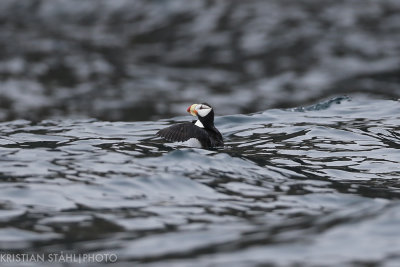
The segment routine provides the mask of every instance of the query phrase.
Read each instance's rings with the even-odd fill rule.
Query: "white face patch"
[[[201,128],[204,128],[204,126],[201,122],[200,120],[197,120],[195,124],[197,126]]]
[[[196,109],[198,116],[203,117],[207,116],[211,111],[212,108],[208,106],[203,104],[198,104],[200,105],[197,105],[195,109]]]

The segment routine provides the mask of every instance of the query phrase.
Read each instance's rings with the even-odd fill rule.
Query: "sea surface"
[[[118,259],[114,264],[120,266],[361,266],[400,266],[400,25],[400,0],[343,0],[331,1],[309,0],[111,0],[0,0],[0,266],[75,266],[70,262],[4,262],[1,255],[61,255],[114,254]],[[207,150],[170,145],[154,135],[157,131],[172,124],[194,119],[185,112],[188,105],[208,101],[215,109],[217,126],[225,138],[225,147]]]
[[[187,106],[198,101],[207,102],[215,106],[219,115],[245,114],[273,108],[288,108],[308,105],[340,95],[378,99],[400,99],[400,0],[390,0],[216,0],[0,0],[0,122],[21,119],[37,121],[62,117],[79,118],[93,118],[110,121],[150,121],[180,116]]]
[[[166,120],[131,122],[112,122],[96,120],[46,120],[39,122],[17,120],[0,123],[0,248],[3,253],[42,253],[47,255],[55,252],[72,253],[114,253],[118,258],[116,265],[140,264],[146,266],[285,266],[398,266],[400,259],[400,101],[338,97],[311,106],[288,109],[269,109],[258,113],[217,116],[215,124],[225,138],[225,147],[210,150],[171,146],[155,136],[157,130],[177,122],[191,120],[189,116],[176,117]],[[33,263],[28,266],[43,266],[50,263]],[[57,263],[68,267],[69,263]]]

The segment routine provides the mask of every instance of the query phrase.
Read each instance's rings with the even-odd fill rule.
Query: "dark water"
[[[400,2],[396,0],[267,0],[234,0],[224,1],[202,0],[0,0],[0,266],[3,254],[68,252],[75,253],[116,253],[120,267],[135,264],[162,266],[250,266],[261,264],[276,266],[399,266],[400,258],[400,148],[400,57]],[[173,147],[154,137],[156,131],[173,123],[192,119],[183,115],[189,104],[206,101],[214,106],[217,114],[216,123],[226,141],[226,147],[212,150]],[[350,95],[353,99],[333,98],[339,95]]]
[[[191,119],[187,117],[179,117],[169,120],[137,122],[112,122],[89,120],[44,121],[37,123],[21,120],[0,123],[0,247],[3,252],[51,253],[57,251],[80,253],[116,253],[120,266],[125,266],[127,262],[161,266],[251,266],[261,263],[282,266],[396,266],[400,261],[400,105],[399,101],[338,98],[309,107],[286,110],[274,109],[248,115],[221,116],[216,118],[216,124],[226,139],[226,147],[214,150],[184,148],[174,149],[153,136],[156,131],[169,124]]]
[[[143,121],[180,116],[189,103],[206,102],[214,105],[219,115],[242,114],[273,108],[286,108],[312,104],[324,99],[345,94],[354,96],[387,99],[400,99],[400,0],[392,0],[197,0],[0,0],[0,121],[22,119],[37,121],[62,117],[87,118],[116,121]]]

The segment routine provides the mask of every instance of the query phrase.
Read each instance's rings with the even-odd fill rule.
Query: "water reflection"
[[[282,108],[308,104],[336,95],[347,94],[396,99],[400,97],[399,68],[399,2],[391,0],[361,2],[349,1],[322,3],[312,0],[299,1],[253,0],[243,1],[175,0],[164,1],[126,0],[70,1],[66,0],[17,2],[13,0],[1,0],[0,5],[0,43],[3,48],[0,52],[0,121],[24,118],[35,121],[64,117],[85,118],[98,118],[103,120],[124,121],[152,120],[180,115],[188,102],[207,101],[217,108],[217,114],[243,114],[277,107]]]
[[[0,247],[5,251],[24,251],[48,253],[56,251],[93,252],[114,251],[122,262],[186,265],[194,263],[189,258],[197,257],[196,265],[273,263],[284,265],[298,263],[316,264],[389,263],[397,257],[399,204],[399,139],[400,105],[396,101],[356,100],[341,98],[317,104],[313,107],[290,110],[268,110],[262,113],[216,117],[216,123],[226,139],[226,147],[216,150],[184,148],[172,149],[153,134],[167,124],[188,119],[183,116],[169,122],[161,121],[127,123],[90,120],[46,121],[35,123],[27,121],[13,121],[0,124],[0,180]]]

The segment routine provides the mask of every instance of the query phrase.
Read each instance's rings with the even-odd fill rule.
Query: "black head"
[[[193,104],[186,110],[194,116],[197,116],[199,120],[204,126],[206,128],[210,128],[214,127],[214,111],[210,104],[204,103],[200,104]]]

